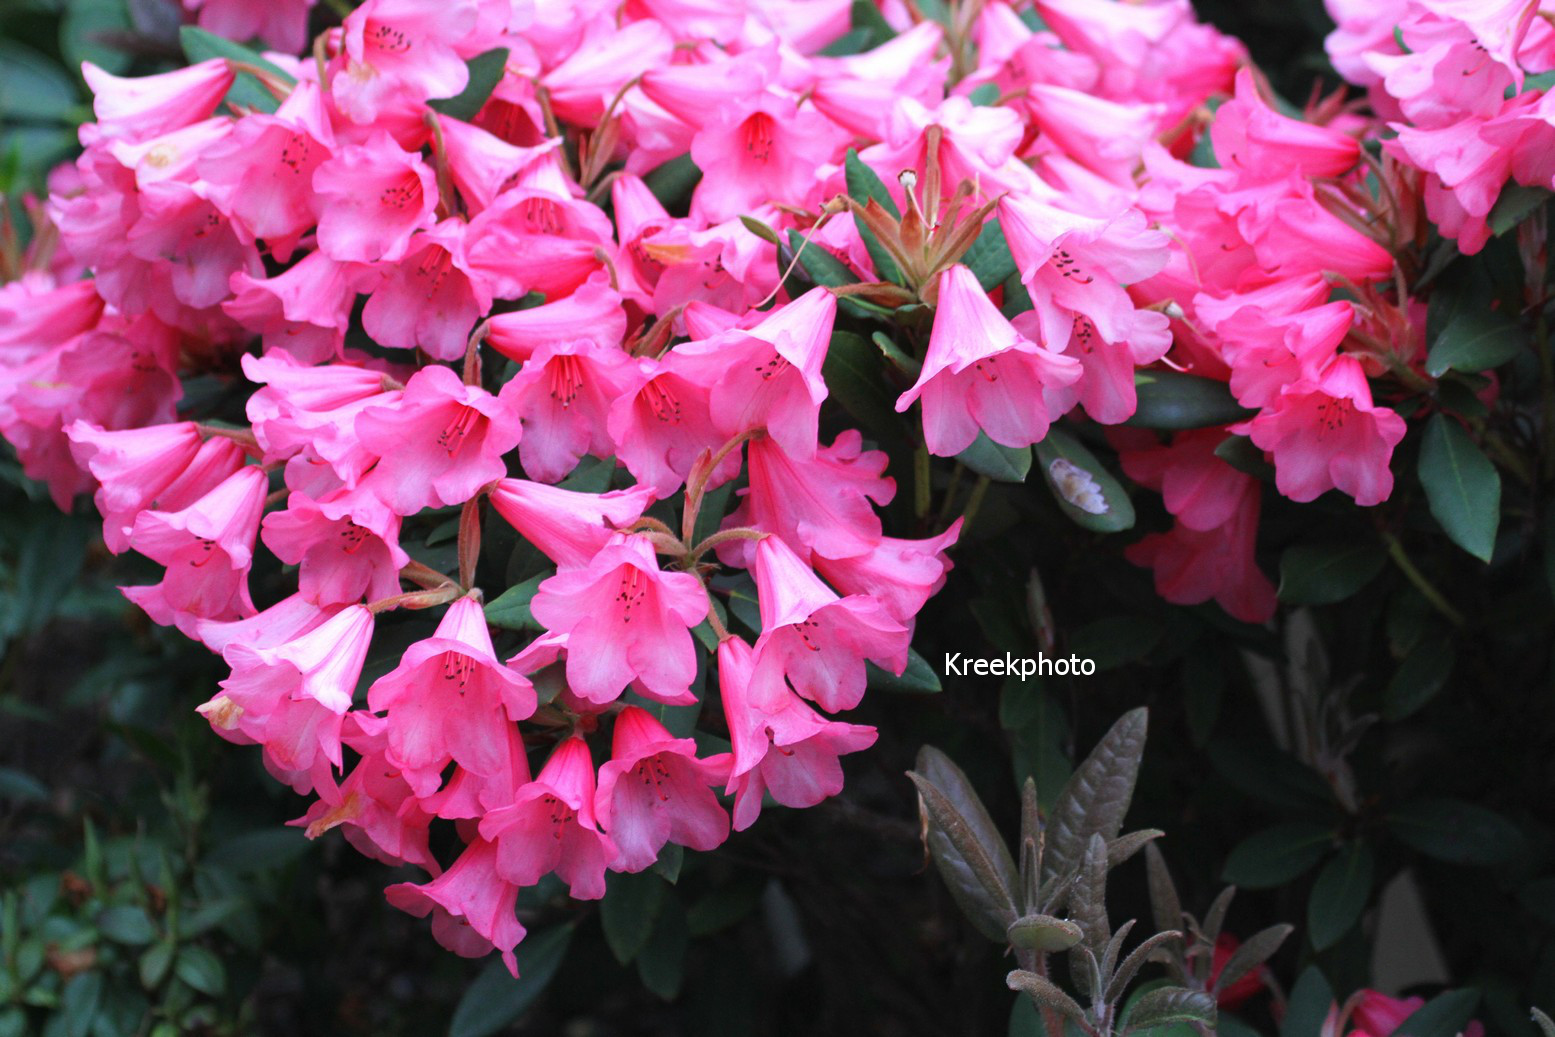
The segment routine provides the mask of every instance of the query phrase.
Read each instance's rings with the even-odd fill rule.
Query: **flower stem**
[[[1426,600],[1456,626],[1463,626],[1466,622],[1465,618],[1420,571],[1409,558],[1401,542],[1393,534],[1384,532],[1383,536],[1388,548],[1388,553],[1394,562]]]

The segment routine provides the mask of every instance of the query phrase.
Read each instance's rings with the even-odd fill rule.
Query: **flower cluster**
[[[1262,488],[1222,448],[1242,436],[1273,465],[1278,491],[1301,502],[1335,488],[1365,506],[1388,498],[1403,418],[1374,399],[1370,378],[1401,392],[1419,388],[1423,321],[1391,250],[1405,221],[1399,154],[1424,155],[1425,141],[1542,123],[1538,99],[1498,100],[1546,36],[1454,17],[1449,3],[1409,0],[1402,58],[1347,21],[1389,84],[1482,60],[1489,85],[1448,111],[1398,102],[1409,120],[1381,165],[1358,142],[1373,126],[1325,100],[1300,117],[1278,110],[1239,45],[1196,21],[1186,0],[964,4],[946,25],[892,0],[854,26],[849,2],[367,0],[298,59],[308,4],[185,3],[206,27],[287,50],[126,80],[86,66],[95,101],[79,161],[56,176],[31,274],[0,289],[0,430],[61,505],[93,491],[111,551],[134,551],[166,568],[161,582],[124,590],[148,615],[219,652],[233,672],[199,712],[229,741],[260,745],[272,774],[315,801],[301,822],[312,836],[337,827],[364,853],[431,873],[388,894],[459,954],[514,953],[518,891],[554,871],[582,899],[602,896],[606,871],[649,868],[668,842],[706,851],[755,819],[766,801],[809,807],[842,788],[839,757],[872,744],[874,729],[833,717],[860,704],[870,664],[902,674],[917,613],[944,582],[961,523],[920,522],[916,540],[887,536],[879,509],[895,495],[886,457],[853,428],[822,436],[839,319],[894,329],[877,372],[927,457],[1039,444],[1060,418],[1118,427],[1137,412],[1142,368],[1217,382],[1235,403],[1222,424],[1172,433],[1112,429],[1126,474],[1161,495],[1176,524],[1128,549],[1172,602],[1216,600],[1239,619],[1268,619],[1274,590],[1254,559]],[[550,562],[523,606],[539,636],[507,661],[497,655],[477,586],[484,507]],[[382,614],[435,606],[441,622],[376,680],[362,677]],[[457,575],[410,556],[402,531],[431,521],[457,527]],[[259,610],[248,587],[261,548],[295,572],[296,592]],[[1049,470],[1090,513],[1108,508],[1087,472],[1064,460]],[[742,578],[760,618],[731,634],[723,599]],[[428,846],[435,823],[452,821],[465,848],[445,870]],[[1427,207],[1461,199],[1469,180],[1433,165]],[[700,176],[681,210],[664,184],[688,159]],[[591,490],[563,484],[591,456],[612,479]],[[218,396],[243,401],[244,425],[206,421]],[[665,711],[690,705],[709,730],[669,730]]]

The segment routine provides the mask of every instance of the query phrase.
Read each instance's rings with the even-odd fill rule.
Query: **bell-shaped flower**
[[[732,758],[726,753],[697,759],[695,742],[689,738],[676,738],[647,711],[631,705],[615,716],[611,759],[599,769],[595,808],[600,826],[608,832],[619,851],[610,866],[617,871],[638,872],[654,864],[667,841],[701,851],[713,850],[728,837],[730,819],[710,787],[728,782]]]
[[[102,137],[132,141],[147,140],[207,119],[215,112],[235,80],[235,72],[225,59],[213,58],[170,72],[135,78],[122,78],[111,74],[89,62],[82,62],[82,74],[93,95],[93,111],[96,116],[94,133]]]
[[[458,220],[447,220],[412,238],[403,257],[385,270],[382,281],[373,289],[362,314],[363,327],[378,344],[400,348],[420,348],[438,360],[459,360],[466,352],[469,335],[477,320],[491,308],[492,298],[484,279],[473,276],[465,257],[465,224]]]
[[[321,252],[312,252],[275,277],[257,278],[244,271],[235,272],[228,283],[233,296],[222,303],[222,310],[243,327],[262,336],[266,353],[281,349],[306,364],[320,364],[339,356],[357,296],[365,277],[371,276],[370,269],[356,264],[337,262]],[[244,356],[245,365],[257,358]]]
[[[696,654],[689,628],[704,620],[710,604],[699,578],[691,573],[661,571],[653,549],[645,537],[617,535],[584,568],[564,570],[543,582],[531,603],[531,614],[550,631],[568,635],[566,671],[568,686],[581,698],[596,703],[612,702],[634,679],[664,697],[680,697],[689,687],[696,674]]]
[[[343,69],[331,77],[333,96],[342,113],[356,124],[372,124],[382,110],[457,95],[468,83],[468,69],[459,49],[478,25],[480,0],[452,0],[432,6],[417,0],[369,0],[350,13],[343,22]]]
[[[485,342],[501,354],[521,363],[527,362],[537,349],[560,342],[588,341],[600,347],[618,348],[622,345],[628,325],[621,294],[611,287],[608,278],[596,275],[582,284],[573,292],[563,297],[532,308],[494,315],[486,324]]]
[[[271,647],[256,647],[240,640],[228,643],[222,655],[233,668],[232,676],[221,682],[222,693],[199,709],[218,733],[229,738],[232,731],[264,746],[265,765],[302,793],[329,781],[329,767],[340,767],[342,719],[349,709],[373,633],[374,616],[361,606],[349,606],[300,636]]]
[[[226,619],[253,614],[247,581],[268,484],[264,471],[253,465],[240,468],[200,498],[179,511],[148,510],[139,514],[129,535],[130,547],[167,568],[161,584],[133,589],[132,598],[158,623],[176,623],[183,629],[197,619]]]
[[[537,703],[531,683],[496,659],[482,608],[473,597],[463,597],[451,605],[432,636],[409,647],[396,668],[376,681],[368,690],[368,706],[375,712],[387,712],[386,757],[402,770],[418,797],[430,796],[441,786],[443,770],[451,760],[477,775],[497,774],[507,763],[507,726],[532,715]]]
[[[557,342],[537,347],[517,374],[503,387],[502,396],[522,421],[523,436],[519,443],[519,456],[525,472],[537,481],[555,483],[569,474],[584,454],[609,458],[615,449],[606,427],[611,404],[624,392],[630,377],[631,360],[621,349],[585,339]]]
[[[385,894],[390,904],[414,916],[433,915],[432,934],[441,946],[463,957],[477,958],[498,950],[507,969],[517,979],[518,971],[514,949],[527,933],[515,915],[519,885],[503,879],[498,871],[498,850],[494,844],[478,838],[468,844],[450,869],[426,884],[400,883],[387,887]]]
[[[933,455],[954,456],[973,444],[980,430],[1002,445],[1021,448],[1043,439],[1052,420],[1043,397],[1044,388],[1068,386],[1080,378],[1081,366],[1076,359],[1053,352],[1020,334],[994,307],[970,270],[958,264],[942,273],[933,327],[919,379],[895,404],[899,413],[921,398],[925,444]]]
[[[1263,623],[1273,616],[1277,603],[1274,586],[1255,563],[1256,534],[1260,505],[1258,484],[1249,478],[1234,498],[1234,509],[1228,521],[1206,531],[1195,530],[1179,520],[1169,532],[1150,534],[1124,551],[1130,562],[1153,568],[1156,592],[1171,603],[1189,605],[1215,599],[1229,615],[1248,623]]]
[[[715,451],[725,439],[711,421],[709,388],[682,375],[679,350],[672,350],[661,360],[639,357],[632,385],[613,402],[606,428],[615,444],[615,454],[639,482],[661,499],[672,496],[685,482],[697,457],[704,451]],[[707,486],[711,489],[739,475],[739,452],[730,451],[710,479]]]
[[[1246,488],[1255,481],[1216,455],[1214,450],[1228,438],[1223,429],[1186,429],[1175,434],[1169,445],[1160,444],[1152,433],[1125,430],[1115,433],[1121,467],[1129,478],[1142,485],[1161,492],[1167,510],[1189,529],[1207,532],[1227,524],[1244,504]]]
[[[899,675],[906,667],[911,634],[877,599],[864,595],[838,596],[779,537],[767,536],[756,544],[755,575],[763,631],[755,647],[759,665],[770,666],[782,673],[799,693],[829,712],[854,708],[862,698],[866,687],[865,659]]]
[[[751,429],[763,429],[794,458],[809,458],[816,451],[819,408],[828,394],[822,370],[835,319],[836,300],[826,288],[817,288],[774,311],[748,330],[732,330],[708,340],[679,346],[676,350],[685,378],[710,388],[709,407],[713,422],[722,434],[729,437]]]
[[[153,506],[165,489],[189,468],[199,454],[204,439],[194,422],[171,423],[116,431],[107,431],[79,419],[65,427],[77,462],[88,469],[99,484],[93,500],[104,519],[105,538],[111,551],[118,553],[128,545],[125,537],[140,512]],[[233,453],[237,452],[236,444],[227,439]],[[242,460],[240,456],[229,471]]]
[[[764,203],[807,204],[817,193],[818,171],[824,164],[836,161],[848,142],[847,134],[808,104],[765,90],[750,104],[739,104],[727,99],[709,110],[716,114],[692,140],[690,155],[704,174],[693,195],[693,215],[711,224],[731,219]]]
[[[491,488],[488,498],[495,509],[523,537],[563,569],[586,567],[614,534],[634,525],[654,499],[648,489],[640,486],[598,494],[585,493],[521,479],[503,479]]]
[[[260,39],[271,49],[284,54],[295,54],[306,48],[309,12],[318,0],[269,0],[261,5],[245,0],[183,0],[184,10],[197,11],[197,25],[206,31],[229,40],[242,41]]]
[[[365,143],[345,145],[313,172],[312,184],[319,208],[318,234],[319,248],[329,257],[340,261],[371,262],[403,258],[414,231],[432,225],[438,201],[437,178],[418,153],[407,152],[387,133],[379,129]]]
[[[1236,170],[1242,183],[1284,178],[1293,167],[1309,178],[1339,177],[1354,167],[1360,158],[1360,145],[1354,137],[1335,129],[1298,120],[1275,112],[1260,96],[1249,66],[1238,71],[1234,98],[1217,108],[1210,132],[1215,154],[1222,168]]]
[[[763,796],[768,792],[782,805],[799,808],[813,806],[840,791],[844,782],[839,756],[870,747],[878,735],[872,727],[827,720],[816,713],[788,688],[777,671],[757,666],[751,647],[733,636],[722,641],[718,649],[719,685],[733,749],[733,766],[727,791],[735,797],[733,828],[740,832],[750,827],[760,813]]]
[[[263,543],[284,563],[299,566],[298,579],[302,595],[322,606],[384,599],[399,593],[399,572],[410,560],[398,543],[400,518],[370,493],[345,491],[319,502],[296,492],[290,496],[286,510],[269,513],[262,522]]]
[[[594,805],[596,793],[595,770],[586,741],[574,734],[558,744],[535,780],[518,790],[511,804],[489,811],[479,824],[480,836],[497,844],[497,875],[520,886],[532,885],[553,870],[569,885],[570,894],[577,899],[597,899],[605,895],[605,868],[618,854],[612,839],[598,828]]]
[[[507,474],[503,456],[519,442],[522,430],[506,394],[498,398],[475,386],[466,386],[446,367],[428,366],[409,379],[403,397],[390,406],[369,406],[355,418],[355,431],[362,445],[380,457],[377,465],[362,483],[400,515],[411,515],[425,508],[460,504],[474,496],[482,486]]]
[[[1233,433],[1249,435],[1257,446],[1273,455],[1278,491],[1293,501],[1308,502],[1334,487],[1353,497],[1358,505],[1371,506],[1389,498],[1394,484],[1389,464],[1395,447],[1406,433],[1405,421],[1388,406],[1375,406],[1360,361],[1342,355],[1315,381],[1302,380],[1285,386],[1278,398],[1250,421],[1230,427]]]
[[[814,551],[811,561],[817,571],[846,595],[867,595],[878,600],[890,615],[910,629],[915,618],[929,598],[939,591],[953,565],[946,552],[958,539],[963,521],[959,518],[942,533],[920,541],[881,537],[872,548],[862,554],[836,560]]]
[[[195,627],[194,637],[216,654],[223,654],[229,645],[241,642],[255,648],[275,647],[314,629],[338,610],[321,608],[297,592],[265,609],[241,620],[200,620]]]

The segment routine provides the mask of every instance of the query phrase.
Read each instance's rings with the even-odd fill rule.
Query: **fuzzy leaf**
[[[1085,1011],[1076,1001],[1050,980],[1033,972],[1017,969],[1007,975],[1007,984],[1010,989],[1025,993],[1040,1006],[1046,1006],[1078,1024],[1086,1022]]]
[[[1131,711],[1118,720],[1078,768],[1060,793],[1048,826],[1047,848],[1043,868],[1044,878],[1064,874],[1078,867],[1092,835],[1100,834],[1104,839],[1117,839],[1132,796],[1146,737],[1149,712],[1142,707]]]
[[[1293,925],[1279,924],[1262,930],[1242,942],[1223,966],[1218,976],[1214,988],[1215,992],[1226,989],[1238,980],[1261,965],[1274,955],[1293,930]]]
[[[1203,1023],[1213,1027],[1216,1017],[1216,1004],[1213,995],[1180,987],[1161,987],[1146,993],[1135,1003],[1130,1013],[1124,1033],[1177,1023]]]
[[[1086,970],[1080,967],[1083,951],[1088,951],[1098,962],[1103,958],[1112,935],[1105,900],[1107,874],[1105,841],[1099,833],[1091,836],[1079,869],[1079,877],[1069,894],[1069,913],[1084,933],[1084,943],[1070,952],[1070,969],[1082,992],[1094,997],[1101,993],[1088,982],[1081,982],[1079,977],[1086,975]],[[1104,983],[1106,976],[1099,979]]]
[[[1080,942],[1084,935],[1080,927],[1071,921],[1063,920],[1040,914],[1031,914],[1019,918],[1008,927],[1007,933],[1010,944],[1018,948],[1043,952],[1067,950]]]
[[[962,772],[941,753],[927,746],[920,752],[918,762],[921,773],[908,772],[919,792],[921,805],[926,816],[929,848],[936,864],[956,900],[980,931],[997,941],[1005,941],[1007,928],[1018,916],[1015,897],[1019,882],[1013,859],[988,814]]]
[[[1180,898],[1160,850],[1153,843],[1146,846],[1148,885],[1153,921],[1159,930],[1172,930],[1182,925],[1183,915]]]
[[[1106,1002],[1115,1003],[1121,998],[1138,972],[1148,960],[1151,953],[1163,945],[1172,941],[1182,939],[1182,932],[1171,930],[1156,933],[1143,941],[1121,962],[1110,980],[1106,993]]]

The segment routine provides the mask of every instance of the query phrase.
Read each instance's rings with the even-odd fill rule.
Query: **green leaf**
[[[58,1031],[64,1037],[88,1037],[103,994],[103,973],[95,969],[77,974],[64,985]]]
[[[297,80],[278,66],[264,59],[257,51],[193,26],[183,26],[178,33],[183,51],[192,64],[215,58],[239,62],[257,67],[273,75],[286,85],[294,85]],[[241,106],[266,112],[274,112],[279,106],[279,101],[257,78],[246,72],[239,72],[226,97],[227,104]]]
[[[1073,654],[1079,658],[1093,661],[1098,672],[1135,662],[1149,654],[1166,634],[1166,626],[1156,618],[1130,615],[1115,615],[1096,620],[1074,631],[1070,644]]]
[[[1394,1032],[1393,1037],[1456,1037],[1464,1031],[1472,1018],[1481,998],[1480,990],[1472,988],[1445,991],[1433,998],[1403,1021]]]
[[[553,574],[547,571],[508,589],[484,606],[486,621],[491,625],[503,629],[538,632],[544,629],[532,616],[530,605],[541,583]]]
[[[176,947],[170,940],[164,940],[145,951],[139,959],[138,966],[139,979],[144,988],[151,990],[159,986],[166,977],[170,969]]]
[[[890,440],[900,436],[901,421],[894,409],[895,394],[888,388],[882,376],[883,363],[877,349],[861,336],[840,330],[833,335],[823,362],[822,372],[830,397],[836,400],[867,433],[878,440]]]
[[[1016,265],[999,221],[996,217],[985,223],[976,239],[960,260],[977,278],[984,291],[990,291],[1018,273]]]
[[[985,432],[979,431],[978,437],[971,446],[957,455],[956,459],[972,471],[998,482],[1023,483],[1032,465],[1032,451],[1030,447],[1006,447],[991,440]]]
[[[1512,359],[1527,345],[1528,339],[1515,319],[1487,307],[1473,306],[1460,306],[1432,342],[1427,355],[1426,370],[1431,377],[1439,378],[1449,370],[1476,372],[1492,369]]]
[[[565,956],[573,931],[572,925],[563,925],[537,933],[530,933],[516,950],[519,978],[515,980],[500,960],[491,960],[465,992],[455,1010],[449,1027],[449,1037],[488,1037],[501,1031],[523,1015],[544,990],[554,976]]]
[[[1494,235],[1500,236],[1515,228],[1551,197],[1550,192],[1542,187],[1521,185],[1508,180],[1486,219]]]
[[[1047,848],[1043,862],[1043,880],[1064,876],[1078,868],[1093,834],[1110,840],[1117,837],[1132,797],[1148,729],[1148,710],[1140,707],[1126,713],[1116,722],[1077,769],[1058,796],[1047,828]]]
[[[96,924],[100,932],[108,939],[118,943],[134,946],[150,944],[159,933],[144,909],[136,905],[121,905],[106,909],[97,916]]]
[[[1446,684],[1456,659],[1456,651],[1451,640],[1444,637],[1428,637],[1420,639],[1405,657],[1384,690],[1383,716],[1389,721],[1401,720],[1415,713],[1437,695]]]
[[[1418,473],[1426,492],[1431,513],[1454,542],[1474,556],[1488,563],[1493,552],[1500,515],[1500,478],[1498,472],[1457,421],[1439,413],[1428,422],[1421,448]]]
[[[1060,429],[1051,428],[1045,438],[1034,446],[1045,480],[1062,512],[1081,527],[1097,532],[1117,532],[1131,528],[1136,520],[1133,505],[1123,487],[1079,441]]]
[[[0,799],[8,799],[15,802],[42,801],[48,798],[48,788],[31,775],[17,769],[6,767],[0,767]]]
[[[882,15],[877,5],[869,0],[854,0],[850,10],[850,24],[855,28],[867,31],[871,37],[867,49],[872,49],[888,42],[896,36],[896,32]]]
[[[1286,1014],[1280,1025],[1279,1037],[1319,1037],[1328,1013],[1334,1002],[1334,993],[1329,983],[1316,966],[1310,966],[1299,976],[1288,1000]]]
[[[938,672],[915,651],[909,648],[907,665],[901,675],[894,674],[872,663],[866,663],[868,689],[911,694],[934,694],[942,691],[942,685]]]
[[[1007,931],[1009,942],[1017,948],[1047,952],[1067,950],[1080,943],[1084,935],[1080,927],[1073,922],[1039,914],[1033,914],[1020,917],[1009,926]]]
[[[799,255],[800,263],[815,284],[831,287],[857,283],[859,279],[851,270],[822,246],[813,241],[806,245],[804,236],[794,229],[787,232],[790,250]],[[856,302],[859,300],[843,299],[840,303]]]
[[[1299,605],[1322,605],[1341,601],[1357,593],[1380,572],[1386,561],[1386,554],[1378,547],[1363,542],[1345,545],[1298,545],[1287,549],[1281,558],[1278,597],[1283,603]]]
[[[673,1000],[679,993],[685,974],[685,962],[690,936],[685,909],[675,897],[669,897],[654,926],[649,939],[636,959],[638,974],[645,987],[663,1000]]]
[[[174,973],[177,978],[195,990],[213,997],[221,995],[226,987],[226,973],[221,961],[210,951],[203,947],[195,945],[186,945],[178,952],[174,967]]]
[[[1000,95],[998,86],[991,82],[980,85],[967,97],[974,106],[991,106],[996,103]]]
[[[677,843],[667,843],[662,849],[652,868],[655,873],[661,876],[668,882],[672,884],[677,882],[684,862],[685,848]]]
[[[1216,1017],[1216,1004],[1214,996],[1208,993],[1179,987],[1160,987],[1144,994],[1134,1005],[1128,1017],[1125,1033],[1177,1023],[1204,1023],[1212,1028]]]
[[[275,869],[290,863],[306,854],[311,844],[297,829],[267,828],[242,834],[227,840],[213,848],[202,861],[202,865],[220,867],[239,874]]]
[[[644,182],[656,199],[673,213],[676,209],[684,210],[694,189],[703,175],[688,153],[661,164],[644,176]]]
[[[133,60],[129,52],[107,45],[102,37],[126,34],[132,26],[125,0],[72,0],[66,8],[60,27],[60,46],[67,68],[79,68],[82,61],[89,61],[111,73],[122,74],[130,68]]]
[[[1038,680],[1025,681],[1011,676],[1002,685],[1000,703],[1000,723],[1011,735],[1011,759],[1015,784],[1022,787],[1028,777],[1035,781],[1040,805],[1049,814],[1073,769],[1064,747],[1068,724],[1061,708]]]
[[[661,877],[649,870],[638,873],[610,873],[607,878],[607,892],[600,905],[601,922],[607,944],[618,961],[625,965],[636,957],[648,940],[654,924],[665,902],[669,887]]]
[[[1319,873],[1309,896],[1307,913],[1308,933],[1314,949],[1321,951],[1333,946],[1356,924],[1370,898],[1374,871],[1374,858],[1369,848],[1362,842],[1352,842],[1327,862]]]
[[[1252,417],[1256,412],[1240,406],[1224,382],[1169,370],[1137,370],[1135,377],[1137,404],[1134,414],[1123,423],[1128,426],[1164,430],[1183,430],[1225,425]]]
[[[860,160],[855,149],[849,148],[844,165],[846,186],[850,198],[862,205],[873,199],[895,218],[899,218],[900,212],[884,183],[874,171]],[[905,280],[897,264],[870,228],[860,219],[855,223],[876,272],[882,280],[904,285]]]
[[[472,121],[484,106],[505,73],[509,51],[505,48],[494,48],[467,60],[468,81],[464,90],[454,97],[429,101],[428,106],[441,114],[466,122]]]
[[[76,84],[57,64],[38,52],[9,40],[0,39],[0,117],[9,122],[69,123],[79,100]]]
[[[1254,889],[1270,888],[1290,882],[1312,868],[1329,851],[1333,841],[1333,833],[1330,827],[1312,822],[1295,821],[1279,824],[1247,837],[1233,848],[1222,870],[1222,879],[1239,887]]]
[[[1427,856],[1454,864],[1487,866],[1504,863],[1521,849],[1523,840],[1520,830],[1504,817],[1484,807],[1458,799],[1440,798],[1413,801],[1389,812],[1386,819],[1390,831],[1404,843]]]

